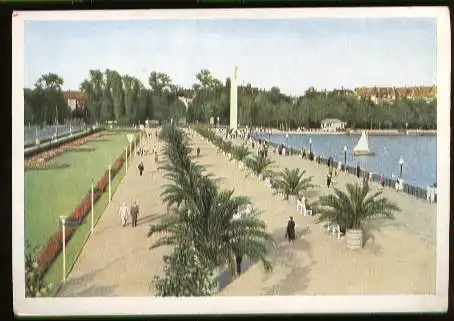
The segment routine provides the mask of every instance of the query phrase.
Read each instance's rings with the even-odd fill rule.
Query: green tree
[[[42,75],[36,82],[35,85],[38,95],[42,95],[43,99],[41,100],[42,106],[38,107],[44,109],[43,121],[49,124],[59,122],[57,123],[62,123],[70,115],[69,109],[63,98],[63,94],[61,88],[63,84],[63,79],[59,75],[52,73]]]
[[[107,77],[111,86],[112,99],[113,105],[113,111],[115,120],[119,121],[124,117],[125,113],[124,99],[123,80],[120,74],[116,71],[106,70]]]

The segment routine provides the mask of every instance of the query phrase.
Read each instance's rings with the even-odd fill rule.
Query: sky
[[[361,19],[306,18],[290,20],[147,20],[99,21],[25,21],[25,87],[32,88],[41,75],[50,72],[59,74],[64,80],[63,90],[78,90],[80,83],[87,77],[90,69],[112,69],[139,78],[147,87],[150,71],[167,73],[175,84],[190,88],[196,80],[194,75],[202,69],[206,69],[223,82],[234,73],[234,66],[238,65],[239,84],[250,83],[254,86],[268,89],[275,85],[288,95],[301,95],[311,86],[321,89],[368,87],[436,85],[436,19],[426,18]]]

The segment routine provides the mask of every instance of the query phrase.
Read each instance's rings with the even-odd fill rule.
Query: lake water
[[[361,168],[383,175],[389,178],[400,175],[400,167],[399,162],[400,156],[404,160],[403,171],[403,179],[411,185],[425,188],[437,181],[437,140],[436,136],[369,136],[368,139],[370,149],[375,152],[375,156],[363,156],[361,157],[353,156],[353,149],[361,136],[319,135],[289,135],[288,140],[289,146],[299,149],[303,147],[309,149],[309,140],[312,139],[312,149],[315,155],[320,155],[326,158],[331,156],[334,160],[344,162],[344,145],[347,145],[347,166],[352,166],[356,167],[359,164]],[[282,134],[271,134],[271,142],[279,144],[286,144],[286,137]],[[264,140],[268,140],[268,133],[255,133],[255,136]]]

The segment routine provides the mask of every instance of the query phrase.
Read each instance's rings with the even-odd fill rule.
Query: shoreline
[[[390,130],[364,130],[368,136],[437,136],[437,130],[410,130],[406,131]],[[361,136],[363,130],[348,131],[342,132],[315,131],[299,131],[295,130],[291,131],[286,131],[274,129],[271,132],[271,134],[287,134],[295,136],[295,135],[308,136],[312,135],[313,136]],[[253,132],[257,134],[268,134],[267,130],[261,131],[254,130]]]
[[[405,180],[403,180],[403,189],[401,192],[409,195],[418,199],[427,200],[427,199],[423,197],[419,197],[408,192],[409,190],[413,190],[418,189],[427,193],[430,186],[422,186],[410,184]],[[369,169],[360,167],[361,178],[365,174],[363,173],[368,173],[372,175],[371,182],[378,183],[380,178],[379,179],[380,174]],[[396,178],[390,177],[385,176],[385,185],[392,188],[393,187],[391,183],[396,181]],[[327,165],[327,159],[325,155],[318,154],[320,155],[314,155],[314,157],[321,157],[319,165]],[[294,151],[292,155],[283,156],[285,157],[292,156],[296,156],[301,159],[299,154],[299,150],[294,147],[289,146]],[[348,174],[355,176],[355,172],[356,168],[347,165],[347,170]],[[336,169],[339,163],[343,164],[342,162],[337,160],[333,159],[333,164]],[[259,138],[255,136],[251,136],[251,139],[257,143]],[[272,142],[269,144],[273,147],[278,147],[279,144]],[[241,143],[241,139],[236,138],[232,140],[239,140]],[[317,163],[316,158],[311,162]],[[249,148],[250,146],[243,141],[242,144],[246,144]],[[267,141],[268,140],[262,140]]]

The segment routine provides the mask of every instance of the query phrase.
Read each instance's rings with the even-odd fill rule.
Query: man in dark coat
[[[136,227],[137,225],[137,220],[139,212],[139,208],[136,202],[133,202],[133,203],[130,210],[131,217],[132,223],[132,227]]]
[[[292,215],[289,219],[286,230],[285,238],[288,239],[290,245],[291,241],[293,243],[295,239],[295,221],[294,223],[293,218]]]
[[[138,169],[139,171],[141,177],[144,170],[144,166],[142,161],[138,166]]]
[[[356,174],[357,178],[360,178],[360,167],[358,163],[356,170]]]
[[[243,257],[242,255],[238,254],[235,256],[236,260],[236,267],[237,271],[236,271],[238,276],[241,275],[241,265]]]

